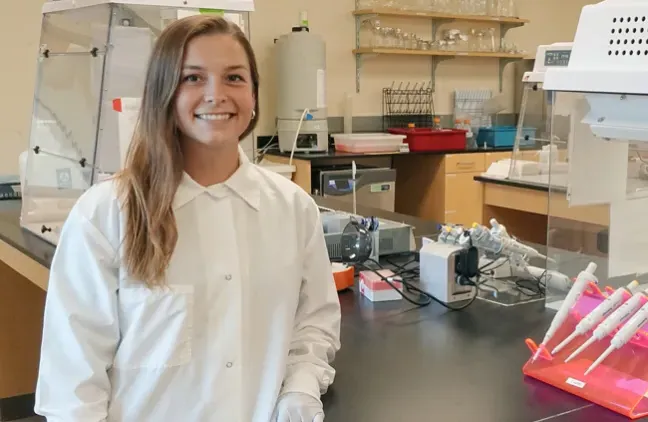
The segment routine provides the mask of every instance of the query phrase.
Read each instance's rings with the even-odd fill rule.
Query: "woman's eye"
[[[238,75],[229,75],[228,78],[229,81],[236,82],[243,81],[243,80],[242,76]]]
[[[201,79],[200,78],[198,75],[188,75],[183,78],[183,81],[188,82],[197,82]]]

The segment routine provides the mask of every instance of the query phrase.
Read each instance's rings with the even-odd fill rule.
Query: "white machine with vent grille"
[[[598,4],[585,6],[582,10],[568,66],[548,68],[545,75],[544,89],[548,91],[579,92],[584,93],[590,109],[583,123],[588,123],[594,135],[602,138],[639,141],[648,141],[648,120],[646,116],[648,109],[648,49],[648,0],[605,0]]]
[[[648,252],[648,227],[645,223],[645,216],[648,212],[648,49],[648,0],[604,0],[599,3],[583,6],[567,66],[547,67],[542,88],[549,94],[551,107],[550,153],[567,163],[567,174],[558,174],[551,165],[548,190],[566,202],[567,207],[551,200],[548,212],[548,248],[555,257],[566,250],[577,251],[579,256],[595,257],[607,270],[606,283],[613,288],[628,284],[627,279],[648,272],[648,261],[644,258]],[[585,216],[576,223],[564,219],[565,212]],[[562,296],[547,291],[547,303],[558,303]],[[575,274],[565,265],[555,269],[571,277]],[[583,239],[581,243],[568,243],[567,239]],[[589,241],[595,236],[596,242]]]

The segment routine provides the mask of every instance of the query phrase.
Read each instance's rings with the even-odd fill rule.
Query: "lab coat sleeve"
[[[38,414],[45,416],[48,422],[96,422],[106,420],[111,387],[107,372],[113,360],[119,338],[116,298],[118,279],[118,270],[114,264],[116,253],[104,235],[85,217],[73,208],[64,226],[51,266],[45,310],[40,365],[37,383],[35,409]]]
[[[304,250],[303,273],[300,296],[289,354],[287,369],[281,394],[296,392],[308,394],[319,399],[320,395],[325,393],[334,379],[335,373],[331,363],[340,347],[340,330],[341,314],[339,300],[333,277],[318,208],[314,202],[309,202],[306,221],[308,237]]]

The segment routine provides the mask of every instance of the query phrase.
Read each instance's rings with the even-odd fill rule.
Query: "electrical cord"
[[[463,281],[462,285],[466,285],[474,287],[475,294],[463,305],[456,307],[442,301],[409,281],[415,277],[404,277],[401,275],[412,271],[412,269],[404,268],[405,264],[395,265],[397,271],[391,277],[386,277],[378,271],[385,269],[382,265],[373,259],[370,259],[362,263],[355,264],[365,270],[373,272],[401,295],[405,300],[414,305],[420,307],[424,307],[430,305],[433,301],[452,311],[457,311],[465,309],[475,301],[479,293],[480,275],[477,276],[477,281],[475,282],[463,276],[458,276],[457,282]],[[418,300],[407,295],[400,289],[395,286],[394,282],[400,282],[408,293],[416,293],[424,298],[423,300]],[[378,267],[377,269],[364,265],[367,261]],[[412,263],[416,261],[410,261],[407,263]],[[394,280],[395,276],[399,279]]]
[[[310,110],[307,108],[305,108],[302,113],[298,125],[292,147],[288,165],[291,166],[292,164],[294,154],[297,144],[299,137],[299,136],[304,119],[309,112],[310,114]]]

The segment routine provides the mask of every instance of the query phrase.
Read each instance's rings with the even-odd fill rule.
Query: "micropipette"
[[[583,335],[587,333],[612,312],[620,306],[623,302],[624,297],[626,293],[632,294],[634,289],[639,283],[635,280],[626,286],[618,289],[603,301],[583,319],[578,323],[573,333],[568,337],[553,350],[552,353],[554,355],[560,351],[578,336]]]
[[[539,346],[536,352],[532,358],[532,362],[535,362],[540,354],[541,350],[545,347],[565,321],[569,313],[569,311],[579,299],[587,287],[589,282],[593,282],[598,284],[598,280],[593,274],[596,270],[597,266],[594,262],[590,262],[585,270],[581,271],[558,311],[554,317],[548,329],[542,342]]]
[[[610,334],[619,326],[634,314],[637,309],[641,306],[643,298],[648,294],[648,290],[636,293],[622,305],[618,308],[599,325],[596,328],[593,332],[592,337],[585,342],[568,357],[565,361],[565,363],[569,362],[581,353],[587,348],[595,342],[601,340]]]
[[[614,351],[619,349],[629,342],[634,336],[648,320],[648,303],[645,303],[632,317],[615,335],[611,340],[611,344],[606,351],[602,353],[599,357],[588,369],[585,373],[585,376],[591,372]]]

